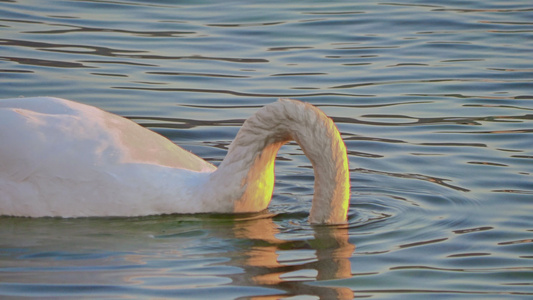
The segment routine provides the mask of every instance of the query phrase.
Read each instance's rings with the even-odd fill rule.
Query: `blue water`
[[[76,1],[0,1],[0,89],[2,98],[50,95],[80,101],[128,117],[215,164],[220,163],[242,122],[260,107],[280,97],[291,97],[316,104],[335,120],[346,143],[350,159],[352,195],[347,226],[311,226],[306,222],[313,191],[313,170],[296,143],[283,146],[278,156],[275,191],[269,211],[251,215],[176,215],[139,218],[37,219],[0,217],[0,297],[85,298],[278,299],[349,299],[353,297],[422,299],[455,297],[480,299],[527,298],[533,296],[533,4],[526,1],[418,1],[391,2],[349,1]]]

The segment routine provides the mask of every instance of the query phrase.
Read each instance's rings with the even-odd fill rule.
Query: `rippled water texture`
[[[398,2],[334,1],[88,1],[0,1],[0,89],[2,98],[46,95],[62,97],[93,105],[130,118],[218,165],[242,122],[258,108],[280,97],[292,97],[316,104],[335,120],[348,147],[351,171],[352,193],[348,225],[337,227],[311,226],[306,222],[313,190],[313,170],[296,143],[284,146],[278,156],[276,190],[268,212],[247,216],[215,215],[150,217],[131,219],[46,219],[0,218],[0,297],[16,296],[108,298],[267,299],[309,295],[298,299],[349,299],[355,297],[423,299],[438,296],[489,299],[533,297],[533,5],[527,1],[422,1]]]

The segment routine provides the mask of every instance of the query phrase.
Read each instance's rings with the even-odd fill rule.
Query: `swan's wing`
[[[41,97],[37,98],[28,98],[0,100],[0,166],[5,168],[8,166],[20,173],[27,173],[47,159],[54,157],[64,156],[63,160],[85,160],[91,164],[139,163],[154,164],[196,171],[212,171],[216,168],[195,155],[176,145],[164,137],[141,126],[132,121],[90,106],[62,99]]]

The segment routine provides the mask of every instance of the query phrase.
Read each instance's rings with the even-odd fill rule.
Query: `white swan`
[[[345,223],[350,193],[349,171],[346,149],[334,122],[314,106],[295,100],[283,99],[262,108],[246,121],[231,144],[227,155],[218,168],[177,146],[167,139],[127,119],[90,106],[59,98],[37,97],[0,100],[0,215],[39,217],[48,216],[71,217],[96,216],[134,216],[176,213],[229,213],[256,212],[266,209],[271,199],[274,183],[274,161],[279,148],[291,139],[297,141],[314,167],[315,189],[309,221],[313,223]]]

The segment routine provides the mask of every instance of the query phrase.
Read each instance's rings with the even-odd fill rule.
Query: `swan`
[[[235,213],[258,212],[266,209],[271,199],[274,185],[274,163],[278,149],[291,139],[297,142],[313,165],[315,178],[313,199],[308,221],[313,224],[338,224],[346,222],[350,193],[349,167],[345,145],[334,122],[320,110],[310,104],[290,99],[281,99],[263,107],[245,121],[218,168],[176,145],[166,138],[127,119],[92,106],[64,99],[47,97],[0,99],[0,215],[11,216],[46,217],[139,216],[178,213],[182,214],[205,213]]]

